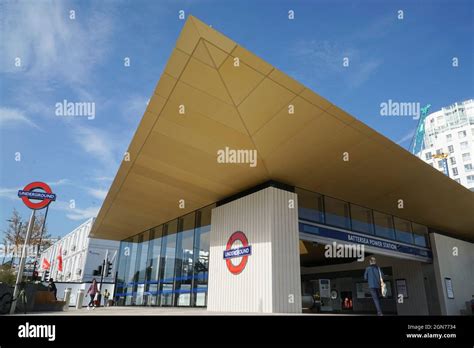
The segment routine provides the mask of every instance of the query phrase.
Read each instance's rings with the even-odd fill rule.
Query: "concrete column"
[[[279,313],[301,313],[301,289],[299,247],[297,194],[270,187],[213,209],[211,223],[208,298],[208,311]],[[236,248],[247,256],[225,259],[224,251],[231,251],[225,255],[230,256]],[[248,242],[248,247],[243,247],[242,242],[245,238]],[[231,242],[234,235],[235,241]]]

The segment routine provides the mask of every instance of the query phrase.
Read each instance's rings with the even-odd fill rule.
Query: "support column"
[[[296,193],[270,187],[213,209],[211,223],[208,298],[208,310],[226,312],[301,313],[301,289],[297,197]]]

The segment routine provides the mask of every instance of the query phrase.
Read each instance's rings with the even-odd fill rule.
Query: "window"
[[[176,248],[177,226],[177,221],[176,219],[164,225],[160,264],[160,305],[163,306],[173,306],[174,275],[175,265]]]
[[[137,305],[143,305],[144,295],[144,290],[145,290],[144,286],[146,278],[147,258],[148,252],[149,234],[149,230],[139,235],[139,241],[137,253],[137,260],[136,265],[137,263],[136,271],[137,277],[136,275],[137,281],[137,293],[135,303]]]
[[[453,145],[449,145],[448,148],[449,153],[453,153],[454,151],[454,146]]]
[[[176,256],[175,287],[176,296],[175,301],[175,306],[190,306],[191,304],[192,285],[193,275],[193,263],[194,259],[193,255],[194,251],[193,247],[194,235],[195,213],[193,212],[179,219],[178,223],[177,246]]]
[[[207,302],[208,268],[209,270],[209,256],[210,246],[211,212],[215,205],[212,205],[201,209],[196,212],[196,223],[194,247],[194,284],[192,302],[193,300],[193,306],[206,306]]]
[[[455,179],[456,182],[460,184],[461,183],[460,179]]]
[[[127,268],[126,285],[126,297],[125,304],[130,305],[135,304],[135,299],[134,294],[136,294],[136,284],[137,280],[136,275],[136,258],[138,246],[138,240],[139,242],[138,236],[134,236],[130,241],[128,246],[130,252],[128,257],[130,260]]]
[[[438,167],[440,168],[444,168],[444,160],[440,160],[439,162],[438,160]]]
[[[468,142],[466,141],[460,143],[460,148],[461,150],[465,150],[468,149]]]
[[[412,228],[413,232],[414,242],[417,246],[427,247],[428,243],[428,228],[425,226],[420,224],[414,223],[412,223]]]
[[[412,244],[414,243],[410,221],[404,220],[400,218],[396,217],[394,217],[394,222],[396,235],[396,239],[401,242]]]
[[[464,168],[466,172],[468,172],[472,171],[473,167],[472,164],[468,164],[464,165]]]
[[[470,184],[474,184],[474,175],[469,175],[465,178],[467,178],[467,183]]]
[[[454,167],[452,168],[453,176],[457,176],[458,175],[458,171],[456,167]]]
[[[437,149],[436,151],[436,155],[437,153],[438,155],[442,153],[442,149]]]
[[[455,157],[451,157],[450,159],[451,165],[455,165],[456,164],[456,160]]]
[[[360,206],[354,204],[350,204],[351,214],[352,226],[352,230],[363,233],[374,234],[374,229],[371,209]]]
[[[452,141],[452,134],[448,134],[446,135],[446,139],[449,143],[449,141]]]
[[[347,202],[333,198],[325,196],[324,199],[324,204],[326,216],[326,224],[344,228],[350,229],[349,209],[349,205]]]
[[[393,224],[392,216],[387,214],[382,213],[375,211],[373,211],[374,216],[375,234],[378,236],[391,239],[395,239],[394,229]]]
[[[425,159],[427,160],[431,160],[432,156],[431,152],[427,152],[425,155]]]
[[[467,135],[466,131],[459,131],[458,133],[458,137],[461,139],[466,137]]]
[[[324,223],[323,203],[323,199],[322,195],[313,192],[298,188],[294,191],[298,194],[298,210],[299,218],[311,221]]]
[[[463,162],[470,161],[471,159],[470,153],[466,153],[462,154],[462,156]]]
[[[154,228],[150,231],[150,239],[148,251],[147,262],[147,283],[145,287],[145,305],[154,306],[159,304],[158,288],[159,278],[159,270],[161,249],[163,229],[162,224],[161,226]]]

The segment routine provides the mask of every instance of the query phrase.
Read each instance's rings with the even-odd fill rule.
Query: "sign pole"
[[[19,291],[19,287],[22,281],[24,268],[25,267],[26,259],[27,248],[33,227],[34,223],[35,215],[35,210],[32,210],[26,235],[23,247],[20,263],[19,269],[17,274],[17,278],[14,290],[13,296],[13,300],[11,307],[10,314],[14,314],[16,307],[16,302],[15,300],[18,296]]]
[[[48,215],[49,205],[46,207],[46,211],[45,213],[43,222],[41,230],[39,242],[37,246],[37,251],[34,264],[33,267],[32,278],[34,281],[34,275],[36,270],[36,266],[38,262],[38,258],[40,255],[40,250],[42,242],[44,231],[47,215]]]

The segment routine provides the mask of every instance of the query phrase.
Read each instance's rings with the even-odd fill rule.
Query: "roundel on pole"
[[[38,182],[33,182],[25,186],[23,190],[18,190],[18,195],[22,200],[27,207],[34,210],[39,210],[44,208],[48,206],[51,202],[56,200],[56,195],[52,191],[49,185],[45,184],[47,183],[36,181]],[[36,191],[40,189],[42,191]]]
[[[228,241],[226,246],[226,250],[224,250],[224,258],[228,269],[232,274],[237,275],[241,273],[245,268],[248,261],[248,258],[251,253],[251,245],[249,245],[248,240],[245,234],[240,231],[235,231],[230,237]]]

